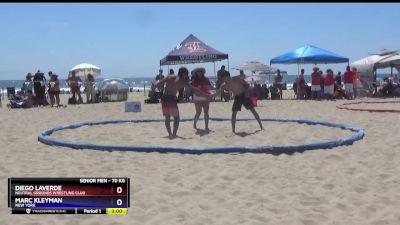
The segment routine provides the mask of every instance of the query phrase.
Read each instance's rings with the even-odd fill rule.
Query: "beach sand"
[[[53,224],[67,225],[90,224],[144,224],[181,225],[227,224],[316,225],[322,224],[337,225],[395,225],[400,224],[400,162],[399,113],[381,113],[359,112],[337,109],[336,105],[350,101],[345,100],[329,101],[265,100],[258,102],[256,109],[262,118],[283,118],[320,120],[352,125],[365,129],[365,138],[348,146],[343,146],[325,150],[308,151],[291,155],[251,154],[209,154],[193,155],[173,153],[150,153],[86,150],[78,150],[62,147],[49,146],[38,142],[37,137],[40,132],[57,126],[87,121],[156,118],[162,118],[161,104],[143,104],[144,93],[130,93],[129,101],[142,101],[142,113],[124,113],[124,102],[72,105],[65,108],[55,108],[45,107],[10,110],[4,106],[0,108],[1,146],[0,181],[0,225],[26,225]],[[88,127],[54,133],[52,137],[62,140],[100,144],[202,147],[213,146],[253,146],[301,144],[350,136],[351,132],[327,127],[269,122],[262,122],[266,130],[260,132],[257,122],[253,120],[248,122],[238,122],[237,131],[244,135],[232,135],[230,121],[220,122],[210,121],[211,134],[196,133],[191,122],[181,122],[178,132],[179,138],[169,141],[163,122],[147,124],[125,124]],[[95,215],[12,215],[7,207],[7,181],[8,177],[131,177],[131,206],[125,216]],[[230,118],[232,102],[215,102],[210,105],[210,117]],[[182,118],[192,118],[194,114],[194,104],[190,103],[178,104]],[[252,118],[252,114],[244,109],[238,113],[238,118]],[[204,121],[200,120],[197,127],[204,128]],[[61,102],[66,104],[68,95],[64,95]],[[292,91],[285,91],[286,99],[291,95]]]

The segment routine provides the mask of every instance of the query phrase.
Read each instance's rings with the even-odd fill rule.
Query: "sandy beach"
[[[26,109],[8,109],[4,100],[0,112],[1,142],[0,190],[1,196],[0,225],[36,225],[43,224],[72,225],[123,224],[202,225],[206,224],[221,225],[234,224],[259,225],[321,225],[395,225],[400,224],[400,145],[399,131],[400,122],[398,113],[381,113],[359,112],[337,109],[336,105],[351,101],[346,100],[330,101],[260,100],[256,109],[262,118],[283,118],[320,120],[351,125],[365,129],[365,138],[350,145],[289,155],[253,154],[209,154],[193,155],[173,153],[151,153],[86,150],[78,150],[62,147],[49,146],[38,142],[37,137],[40,132],[58,126],[87,121],[156,118],[163,119],[160,104],[144,104],[144,93],[130,93],[129,101],[142,101],[142,113],[124,112],[124,102],[72,105],[62,108],[43,107]],[[178,132],[179,138],[169,140],[163,123],[105,125],[58,132],[51,136],[59,140],[101,144],[153,146],[177,146],[194,147],[283,145],[304,144],[350,136],[352,132],[327,127],[290,123],[264,122],[265,131],[259,132],[257,121],[237,122],[237,131],[244,135],[234,135],[229,121],[223,122],[210,121],[210,134],[196,133],[191,122],[181,122]],[[7,181],[8,177],[131,177],[131,206],[125,216],[95,215],[12,215],[7,207]],[[230,118],[232,102],[213,102],[210,106],[210,117]],[[193,118],[195,110],[193,103],[182,103],[179,107],[182,118]],[[238,114],[238,118],[253,118],[251,112],[243,109]],[[380,106],[367,106],[399,109],[399,104]],[[285,91],[285,97],[289,99],[293,91]],[[62,103],[66,104],[68,95],[62,95]],[[204,128],[204,121],[200,120],[197,127]]]

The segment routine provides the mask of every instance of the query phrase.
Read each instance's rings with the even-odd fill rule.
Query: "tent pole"
[[[297,75],[299,75],[299,63],[298,66],[298,71]]]
[[[228,57],[227,61],[228,59],[228,71],[230,74],[230,72],[229,59]]]
[[[268,75],[268,84],[270,84],[271,80],[270,81],[271,72],[273,71],[272,66],[271,60],[270,62],[270,66],[271,70],[269,74]]]
[[[215,65],[215,61],[213,61],[214,70],[215,84],[217,81],[217,77]]]
[[[393,66],[391,64],[391,78],[393,75]]]

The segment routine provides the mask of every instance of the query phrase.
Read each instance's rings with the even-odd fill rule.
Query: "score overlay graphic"
[[[127,214],[127,210],[130,206],[130,178],[109,178],[104,178],[8,178],[8,206],[11,210],[12,214],[101,214],[122,215]]]

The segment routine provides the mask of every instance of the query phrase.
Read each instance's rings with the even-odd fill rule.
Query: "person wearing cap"
[[[24,94],[28,96],[32,96],[33,92],[33,84],[32,77],[33,77],[31,73],[28,73],[26,76],[26,78],[21,89],[23,90]]]
[[[52,108],[56,102],[58,108],[60,105],[60,100],[59,96],[60,92],[60,84],[58,79],[58,75],[53,73],[50,70],[49,74],[50,78],[49,83],[49,87],[48,91],[50,99],[50,104]]]
[[[21,89],[23,94],[26,96],[27,96],[28,103],[28,107],[32,106],[32,102],[33,90],[34,83],[32,79],[33,75],[30,73],[28,73],[24,82]]]

